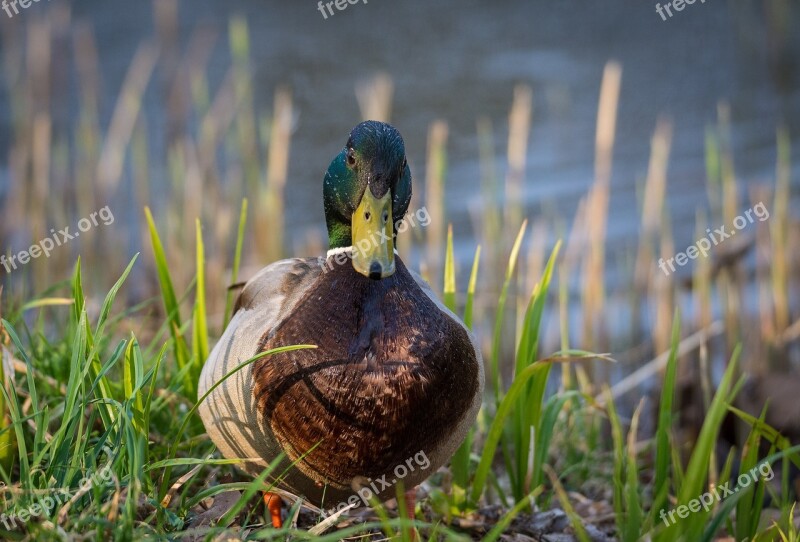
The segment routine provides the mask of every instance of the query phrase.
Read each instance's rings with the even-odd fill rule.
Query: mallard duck
[[[283,259],[264,268],[243,287],[228,327],[205,363],[199,382],[200,396],[237,366],[261,352],[285,345],[314,344],[318,348],[292,351],[263,357],[229,377],[206,398],[199,411],[208,433],[225,458],[245,458],[242,468],[255,476],[282,452],[287,466],[295,462],[281,482],[282,488],[324,510],[349,501],[366,486],[379,500],[394,497],[399,476],[407,489],[416,486],[446,462],[464,439],[480,408],[484,382],[482,358],[474,340],[464,324],[436,298],[430,287],[403,263],[395,250],[397,227],[408,211],[412,193],[412,178],[402,137],[393,126],[369,120],[354,128],[344,148],[331,162],[323,182],[324,208],[330,248],[325,257]]]

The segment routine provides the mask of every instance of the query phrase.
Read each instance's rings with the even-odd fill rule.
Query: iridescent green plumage
[[[332,161],[324,178],[323,194],[330,249],[351,246],[351,223],[352,217],[368,185],[377,197],[383,196],[387,190],[392,190],[392,221],[396,224],[407,212],[412,193],[412,176],[405,157],[404,143],[401,136],[395,128],[387,124],[374,121],[365,121],[354,128],[344,148]]]

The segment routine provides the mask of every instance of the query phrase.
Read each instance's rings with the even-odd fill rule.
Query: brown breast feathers
[[[253,365],[254,389],[262,417],[293,462],[319,442],[318,446],[297,465],[308,477],[338,487],[347,487],[355,476],[377,477],[420,451],[434,449],[470,407],[478,385],[475,353],[464,329],[435,305],[418,286],[398,257],[394,276],[375,281],[356,273],[349,260],[324,272],[295,307],[291,315],[261,341],[259,351],[295,344],[317,344],[319,349],[294,351],[259,359]]]

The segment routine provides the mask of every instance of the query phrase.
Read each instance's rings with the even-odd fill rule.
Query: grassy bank
[[[676,246],[667,198],[672,129],[667,119],[654,126],[649,168],[639,187],[640,226],[629,244],[611,253],[608,244],[612,169],[622,67],[611,61],[599,82],[594,183],[572,217],[533,212],[522,205],[532,109],[532,89],[520,85],[509,102],[508,127],[476,118],[482,176],[482,211],[474,215],[468,251],[455,252],[448,222],[448,123],[431,118],[427,157],[416,157],[417,187],[411,209],[428,208],[432,225],[402,234],[399,250],[480,337],[487,367],[487,397],[475,428],[449,465],[422,487],[416,525],[424,539],[526,537],[565,532],[579,540],[712,540],[726,533],[738,540],[797,540],[798,420],[791,415],[796,396],[769,385],[771,376],[789,382],[800,352],[798,297],[800,226],[790,212],[791,180],[790,133],[776,126],[775,178],[759,186],[737,178],[731,146],[730,108],[722,102],[706,137],[706,193],[694,226],[699,240],[761,203],[770,215],[677,272],[665,274],[659,265],[685,249]],[[169,9],[157,10],[157,36],[137,50],[106,128],[101,126],[97,54],[93,34],[54,5],[50,16],[4,34],[4,78],[13,114],[9,168],[12,181],[0,221],[0,247],[46,238],[53,224],[73,224],[102,208],[133,211],[139,231],[108,225],[2,277],[0,345],[3,364],[0,433],[0,535],[12,539],[212,539],[216,537],[341,539],[363,535],[411,537],[392,502],[356,518],[327,520],[317,511],[293,506],[285,531],[269,529],[259,493],[283,474],[270,468],[254,482],[218,456],[195,413],[198,372],[229,317],[234,294],[228,287],[282,256],[320,254],[325,248],[321,232],[293,245],[286,231],[285,198],[294,109],[290,90],[275,89],[272,110],[257,110],[246,21],[233,19],[229,28],[230,71],[212,93],[205,69],[209,48],[200,29],[181,63]],[[65,125],[55,113],[65,106],[58,95],[42,92],[58,75],[64,35],[72,41],[79,92],[76,122]],[[357,91],[365,118],[388,118],[391,109],[392,79],[379,76]],[[165,90],[162,119],[141,106],[148,88],[161,84]],[[165,125],[165,146],[157,153],[147,139],[152,122]],[[740,489],[722,499],[715,497],[727,483]],[[508,138],[504,156],[495,155],[497,138]]]

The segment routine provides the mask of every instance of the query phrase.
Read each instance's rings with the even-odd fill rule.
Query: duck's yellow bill
[[[391,193],[390,189],[381,199],[375,197],[368,186],[361,201],[352,218],[352,263],[356,271],[363,275],[376,280],[390,276],[395,272]]]

